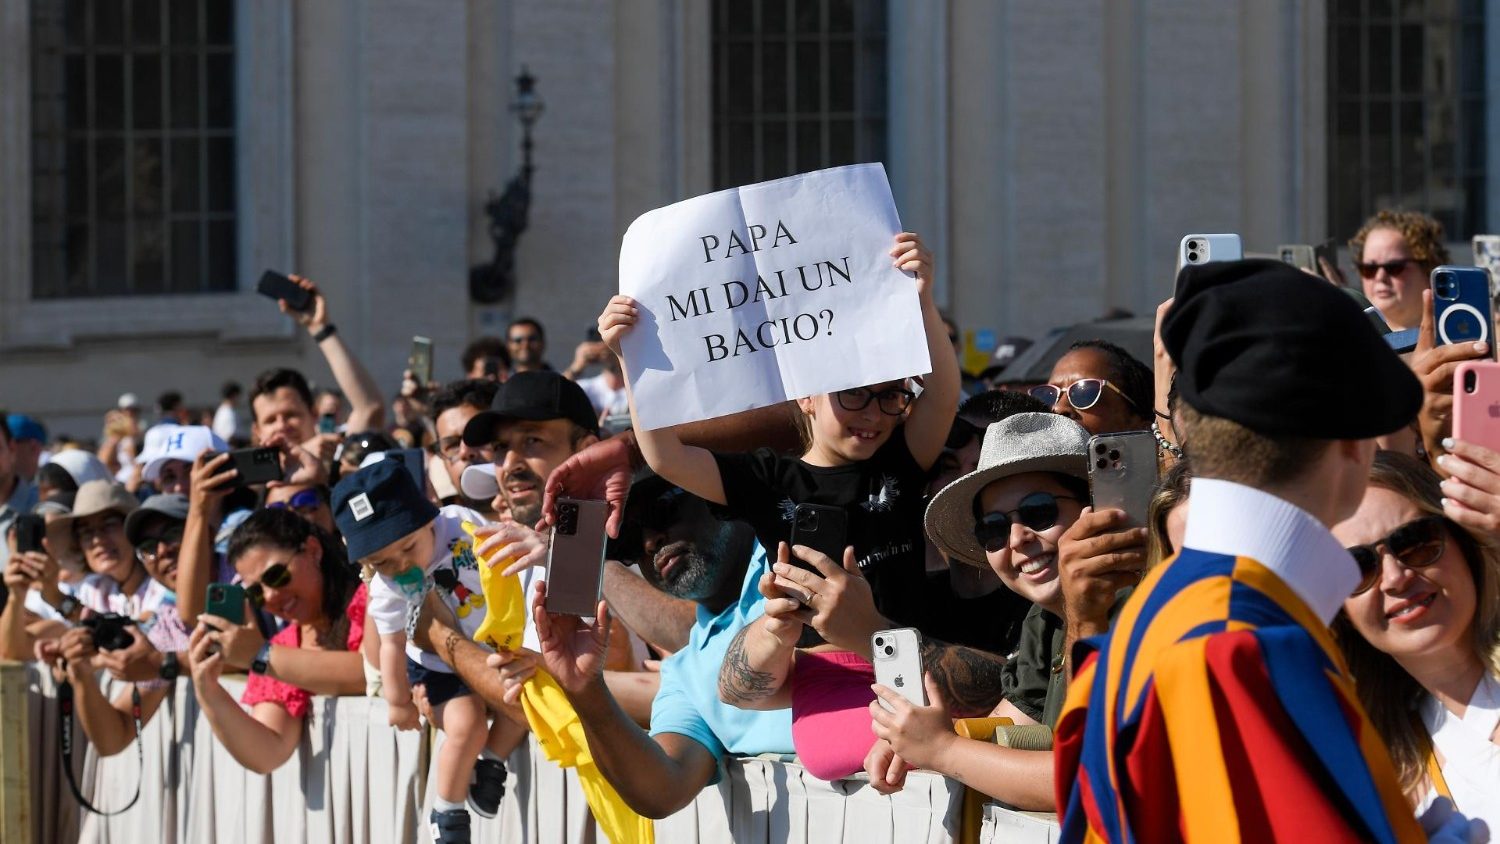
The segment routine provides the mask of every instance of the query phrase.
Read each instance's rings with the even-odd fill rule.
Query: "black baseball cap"
[[[493,444],[500,425],[513,420],[540,421],[567,419],[589,432],[596,434],[598,417],[587,395],[581,387],[553,370],[518,372],[503,384],[497,394],[493,409],[481,412],[469,420],[463,432],[463,442],[473,448]]]

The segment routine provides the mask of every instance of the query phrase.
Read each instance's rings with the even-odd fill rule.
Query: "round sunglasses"
[[[987,552],[997,552],[1008,544],[1012,523],[1018,523],[1034,532],[1042,532],[1055,526],[1058,522],[1060,511],[1058,502],[1062,500],[1079,501],[1076,497],[1035,491],[1022,498],[1015,509],[1006,511],[997,511],[984,514],[977,521],[974,528],[975,538]]]
[[[1135,409],[1136,404],[1125,394],[1106,379],[1092,378],[1085,378],[1074,382],[1065,388],[1071,406],[1076,410],[1088,410],[1099,402],[1106,388],[1117,394]],[[1051,409],[1065,389],[1048,383],[1032,388],[1028,391],[1031,396],[1041,401]]]
[[[1383,538],[1369,544],[1350,547],[1346,549],[1354,559],[1361,573],[1361,580],[1352,595],[1362,594],[1372,588],[1380,579],[1382,571],[1382,555],[1379,549],[1382,545],[1404,568],[1421,569],[1433,565],[1443,554],[1446,546],[1447,534],[1445,527],[1447,520],[1443,517],[1434,515],[1419,518],[1399,526]]]
[[[283,588],[290,584],[292,577],[289,567],[283,563],[276,563],[269,566],[263,571],[259,581],[246,587],[244,591],[246,596],[254,607],[258,608],[263,606],[265,602],[264,588],[278,589]]]

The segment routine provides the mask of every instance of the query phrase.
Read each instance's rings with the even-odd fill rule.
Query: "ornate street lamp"
[[[492,191],[484,210],[490,220],[489,231],[495,246],[495,255],[491,263],[471,267],[469,281],[471,299],[482,304],[493,304],[500,301],[513,289],[515,254],[518,238],[527,227],[530,198],[530,183],[534,168],[532,161],[532,128],[545,109],[545,104],[535,90],[536,80],[523,65],[521,73],[516,79],[516,96],[507,109],[520,121],[522,128],[522,166],[498,197]]]

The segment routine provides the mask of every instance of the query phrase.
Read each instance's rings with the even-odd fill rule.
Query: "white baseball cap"
[[[184,426],[165,424],[152,427],[145,432],[143,449],[135,461],[144,465],[142,476],[146,482],[156,481],[164,464],[171,460],[179,460],[191,463],[204,451],[228,451],[228,445],[207,426]]]
[[[135,409],[139,408],[139,402],[135,394],[127,392],[123,394],[118,398],[117,407],[122,410]]]
[[[492,463],[472,465],[464,469],[460,479],[460,487],[463,494],[471,499],[485,501],[493,498],[498,494],[500,489],[496,474],[496,466]]]

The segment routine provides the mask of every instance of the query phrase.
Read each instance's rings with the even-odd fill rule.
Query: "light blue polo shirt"
[[[764,549],[758,543],[746,571],[740,599],[715,616],[700,605],[688,644],[661,664],[660,688],[652,704],[650,736],[671,732],[696,740],[717,759],[727,755],[752,756],[767,753],[794,754],[791,732],[791,709],[758,711],[742,710],[719,701],[717,679],[729,645],[740,630],[764,613],[764,597],[758,592],[758,581],[769,565]],[[709,785],[717,783],[723,774],[721,765]]]

